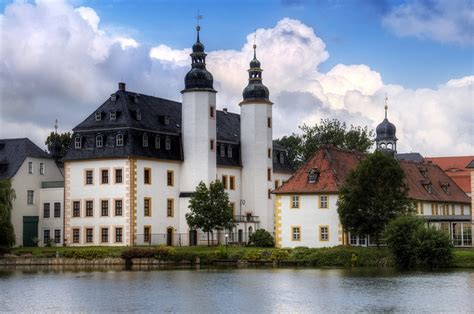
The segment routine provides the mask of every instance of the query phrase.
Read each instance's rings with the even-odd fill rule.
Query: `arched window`
[[[157,136],[159,135],[155,136],[155,149],[160,149],[161,147],[161,141],[159,136]]]
[[[146,133],[144,135],[143,133],[142,140],[142,146],[144,147],[148,147],[148,137]]]
[[[75,149],[80,149],[82,146],[82,138],[80,136],[76,136],[78,137],[75,137]]]
[[[229,158],[232,158],[232,147],[230,144],[227,148],[227,154]]]
[[[167,137],[165,141],[165,148],[166,150],[170,150],[171,148],[171,142],[170,138]]]
[[[124,143],[123,138],[123,134],[120,134],[120,133],[116,135],[116,146],[123,146]]]
[[[101,148],[99,147],[103,147],[103,136],[101,135],[97,135],[96,138],[96,147]]]

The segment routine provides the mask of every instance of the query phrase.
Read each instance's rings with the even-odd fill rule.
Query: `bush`
[[[432,227],[427,226],[425,222],[422,218],[411,215],[404,215],[395,219],[389,223],[384,233],[385,240],[388,248],[394,256],[395,264],[401,268],[412,268],[416,266],[428,266],[432,268],[448,266],[452,263],[453,256],[452,251],[452,246],[448,235]]]
[[[129,260],[135,258],[155,258],[161,260],[170,260],[175,253],[175,249],[170,247],[163,246],[159,246],[154,248],[143,248],[137,247],[129,248],[123,251],[121,255],[122,259]]]
[[[277,250],[273,250],[271,254],[271,259],[274,261],[278,261],[285,260],[289,259],[290,255],[288,251],[283,249],[275,249]]]
[[[90,260],[94,259],[98,259],[105,258],[109,256],[109,252],[107,249],[95,248],[85,248],[83,249],[78,249],[70,251],[64,251],[62,255],[67,258],[84,259]]]
[[[176,253],[176,251],[173,247],[163,246],[158,246],[155,250],[154,249],[155,253],[154,257],[161,260],[170,260],[172,256]]]
[[[249,239],[251,245],[259,247],[274,247],[274,240],[271,234],[267,231],[263,229],[259,229],[254,232],[254,233],[250,235]]]

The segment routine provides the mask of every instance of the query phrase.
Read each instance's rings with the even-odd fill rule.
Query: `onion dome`
[[[205,63],[205,59],[207,55],[204,51],[204,45],[200,41],[199,34],[200,26],[196,26],[197,35],[197,39],[196,43],[192,47],[193,52],[190,54],[192,61],[192,67],[190,71],[186,74],[185,79],[185,91],[190,90],[195,90],[197,89],[214,91],[213,86],[213,77],[211,73],[207,71]]]
[[[254,51],[254,57],[250,63],[250,69],[248,70],[249,74],[249,83],[245,88],[243,92],[243,103],[253,101],[266,102],[270,103],[269,96],[269,91],[267,87],[262,83],[262,69],[260,68],[261,64],[259,60],[257,59],[256,54],[256,47],[255,43],[253,47]]]
[[[376,141],[385,140],[390,140],[395,141],[397,140],[396,135],[396,126],[387,119],[387,110],[388,108],[386,104],[385,109],[385,118],[376,128]]]

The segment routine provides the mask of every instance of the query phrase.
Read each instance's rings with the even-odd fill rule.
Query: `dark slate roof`
[[[124,86],[111,95],[115,95],[115,101],[110,97],[95,111],[73,129],[73,139],[64,160],[78,160],[96,158],[148,157],[171,160],[183,160],[181,130],[182,104],[178,102],[128,91],[124,91]],[[224,111],[216,111],[217,142],[216,147],[216,164],[224,166],[241,166],[240,141],[240,114]],[[285,148],[273,143],[274,154],[285,154],[284,163],[279,163],[279,157],[274,164],[274,172],[293,172],[289,165]],[[115,146],[115,138],[118,133],[124,134],[124,145],[120,147]],[[104,137],[104,143],[102,148],[95,147],[95,136],[100,134]],[[82,149],[75,149],[74,140],[77,135],[82,137]],[[142,142],[143,133],[148,134],[149,147],[143,147]],[[160,137],[161,149],[155,149],[155,136]],[[168,137],[171,142],[171,150],[165,150],[165,141]],[[116,120],[110,120],[111,111],[116,111]],[[221,145],[225,146],[225,154],[221,157],[220,150]],[[101,121],[96,121],[95,116],[98,111],[101,115]],[[232,157],[228,157],[228,149],[230,145],[232,150]],[[165,125],[165,116],[169,117],[169,124]],[[141,120],[137,119],[138,110],[141,114]]]
[[[421,162],[425,159],[424,158],[420,153],[416,152],[414,153],[401,153],[396,155],[396,159],[398,160],[409,161],[417,162]]]
[[[0,180],[12,178],[16,173],[27,157],[47,158],[51,160],[51,156],[27,138],[19,138],[15,139],[0,139]]]

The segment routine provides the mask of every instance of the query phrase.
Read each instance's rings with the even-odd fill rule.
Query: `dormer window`
[[[146,133],[142,135],[142,146],[144,147],[148,147],[148,137]]]
[[[138,103],[139,99],[139,94],[135,94],[134,97],[134,103]]]
[[[141,112],[138,108],[136,111],[136,119],[140,121],[142,117]]]
[[[101,111],[97,111],[95,114],[95,121],[101,121],[102,116],[102,112]]]
[[[123,134],[117,134],[116,137],[116,146],[123,146],[124,143],[123,138]]]
[[[81,149],[82,145],[82,138],[80,136],[76,136],[78,137],[75,137],[75,149]]]
[[[426,167],[420,166],[418,168],[419,170],[421,175],[426,178],[427,176],[428,169]]]
[[[111,94],[111,101],[114,102],[116,101],[116,94]]]
[[[449,190],[450,184],[448,183],[440,183],[440,185],[445,192],[445,193],[449,194]]]
[[[423,184],[423,186],[428,193],[432,194],[433,190],[432,192],[432,184],[430,183],[426,184]]]
[[[160,149],[161,147],[161,140],[159,136],[155,136],[155,149]]]
[[[316,168],[312,168],[308,173],[308,183],[316,183],[318,181],[320,174],[319,170]]]
[[[280,164],[284,164],[284,154],[282,151],[279,156]]]
[[[114,108],[110,113],[110,119],[111,121],[116,120],[116,112]]]
[[[227,148],[227,154],[229,158],[232,158],[232,147],[230,144]]]
[[[101,135],[97,135],[96,138],[96,147],[99,148],[103,147],[103,136]]]
[[[169,115],[165,115],[164,118],[164,125],[169,125],[170,123],[170,119]]]
[[[221,157],[225,157],[225,147],[224,145],[220,145],[220,155]]]
[[[171,148],[171,142],[170,138],[167,137],[165,141],[165,148],[166,150],[170,150]]]

